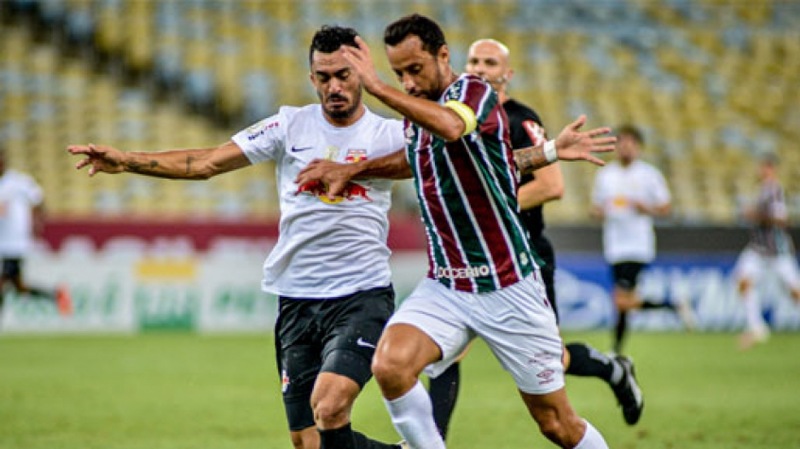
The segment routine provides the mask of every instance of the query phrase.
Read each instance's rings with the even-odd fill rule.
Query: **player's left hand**
[[[360,36],[356,36],[355,41],[358,47],[354,47],[347,45],[341,46],[345,59],[352,65],[353,69],[360,77],[365,89],[372,94],[382,83],[374,66],[369,47],[366,43]]]
[[[332,200],[341,195],[348,183],[355,174],[353,169],[355,164],[344,164],[322,159],[314,159],[304,168],[297,175],[295,182],[298,186],[303,186],[314,181],[318,181],[327,186],[326,196]]]
[[[612,130],[608,127],[602,127],[593,129],[586,131],[579,131],[586,121],[586,115],[581,115],[578,119],[565,127],[558,136],[555,141],[558,158],[562,160],[585,160],[600,166],[606,165],[604,161],[596,157],[593,153],[608,152],[615,150],[616,136],[607,136]]]

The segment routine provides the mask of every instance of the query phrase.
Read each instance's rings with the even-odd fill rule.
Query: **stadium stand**
[[[734,0],[602,0],[597,2],[542,0],[397,1],[339,0],[147,1],[127,0],[9,0],[0,6],[3,26],[0,32],[0,131],[18,168],[34,173],[44,185],[57,214],[154,214],[168,210],[180,216],[275,217],[273,174],[266,166],[203,184],[154,182],[146,179],[103,177],[90,181],[65,169],[71,162],[61,150],[68,142],[110,142],[121,147],[141,149],[199,145],[222,142],[234,131],[274,112],[278,106],[316,101],[307,79],[307,42],[314,30],[325,22],[355,26],[378,49],[383,25],[413,10],[434,16],[442,23],[449,38],[455,67],[463,66],[465,49],[475,37],[493,37],[507,42],[519,65],[510,93],[538,109],[553,133],[579,113],[589,113],[592,125],[632,122],[646,130],[646,158],[663,169],[674,192],[675,222],[691,224],[735,224],[741,203],[754,191],[749,166],[759,153],[776,152],[784,162],[780,167],[794,218],[800,218],[800,80],[800,2],[777,0],[746,2]],[[567,192],[563,200],[549,207],[549,221],[556,223],[585,223],[594,168],[586,165],[564,164]],[[383,57],[378,57],[380,71],[393,78]],[[370,108],[389,113],[369,99]]]

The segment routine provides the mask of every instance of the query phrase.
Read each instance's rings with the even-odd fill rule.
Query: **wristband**
[[[555,140],[549,140],[544,143],[543,151],[545,158],[548,163],[552,163],[558,160],[558,156],[555,143]]]

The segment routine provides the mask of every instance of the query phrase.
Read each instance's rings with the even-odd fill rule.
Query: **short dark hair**
[[[342,45],[356,46],[355,37],[359,35],[353,28],[337,26],[323,25],[314,35],[309,50],[309,64],[311,64],[314,51],[318,51],[324,53],[332,53],[339,49]]]
[[[618,127],[615,134],[618,136],[623,136],[623,135],[632,137],[639,145],[644,145],[644,137],[641,131],[636,127],[632,125],[628,124],[624,124]]]
[[[392,23],[387,26],[384,33],[384,43],[389,46],[397,45],[410,35],[414,35],[420,38],[423,45],[423,49],[435,56],[441,47],[447,44],[442,30],[438,24],[430,18],[415,13],[403,17]]]

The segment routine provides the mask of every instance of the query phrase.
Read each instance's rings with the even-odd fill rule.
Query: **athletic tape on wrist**
[[[555,140],[547,140],[544,144],[543,152],[547,162],[552,163],[558,160],[558,156],[555,143]]]

